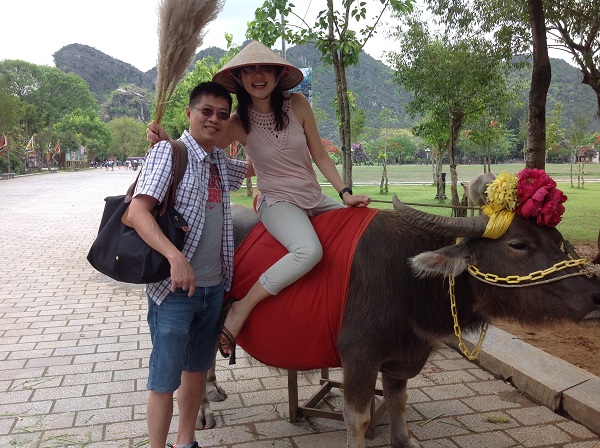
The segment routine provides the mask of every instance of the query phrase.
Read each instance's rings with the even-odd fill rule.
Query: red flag
[[[52,159],[55,161],[57,161],[55,157],[61,153],[60,144],[60,139],[58,139],[57,143],[54,150],[54,154],[52,155]]]
[[[3,155],[6,150],[6,149],[8,146],[8,140],[5,134],[3,132],[2,135],[0,138],[0,156]]]

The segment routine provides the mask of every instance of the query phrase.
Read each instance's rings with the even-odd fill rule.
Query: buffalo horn
[[[482,237],[489,219],[486,215],[470,217],[446,217],[421,211],[413,208],[403,203],[394,194],[393,201],[393,205],[396,212],[406,223],[412,226],[432,233],[436,235],[451,237]]]

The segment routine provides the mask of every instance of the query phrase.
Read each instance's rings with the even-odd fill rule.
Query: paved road
[[[150,346],[145,317],[145,297],[142,287],[117,283],[95,272],[84,259],[98,226],[105,196],[123,192],[136,176],[132,171],[95,169],[77,172],[38,175],[0,181],[0,384],[0,448],[27,447],[131,448],[148,446],[145,416],[147,362]],[[586,427],[541,405],[519,392],[512,384],[467,361],[452,348],[442,345],[417,378],[409,382],[409,426],[423,447],[482,448],[537,447],[600,448],[600,438]],[[289,421],[286,371],[262,365],[241,352],[237,366],[230,368],[221,360],[217,375],[230,398],[213,406],[217,414],[217,428],[196,433],[202,447],[255,448],[312,448],[345,446],[345,430],[342,422],[313,417],[292,425]],[[300,374],[300,399],[308,397],[318,385],[318,371]],[[389,426],[385,415],[368,447],[388,447]],[[323,406],[340,408],[339,390],[333,390]],[[488,418],[507,416],[506,423],[491,423]]]

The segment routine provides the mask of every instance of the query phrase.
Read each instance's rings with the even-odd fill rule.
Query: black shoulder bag
[[[127,212],[140,174],[129,188],[126,195],[113,196],[105,198],[105,205],[98,234],[87,255],[87,259],[95,269],[117,281],[138,284],[154,283],[164,280],[170,276],[170,265],[167,259],[157,251],[148,246],[132,227],[128,226]],[[183,247],[187,224],[182,215],[177,212],[174,207],[176,195],[176,190],[186,169],[188,157],[187,149],[181,141],[170,141],[172,148],[172,170],[171,183],[164,200],[156,206],[153,212],[159,226],[167,238],[181,251]]]

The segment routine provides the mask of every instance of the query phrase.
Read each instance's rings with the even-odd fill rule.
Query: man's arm
[[[148,195],[140,194],[133,198],[128,208],[128,219],[132,226],[144,241],[151,247],[166,257],[170,264],[171,283],[171,291],[175,291],[178,288],[189,291],[188,295],[191,297],[195,289],[195,281],[194,272],[186,257],[171,242],[164,234],[158,225],[152,213],[152,211],[159,201]]]

